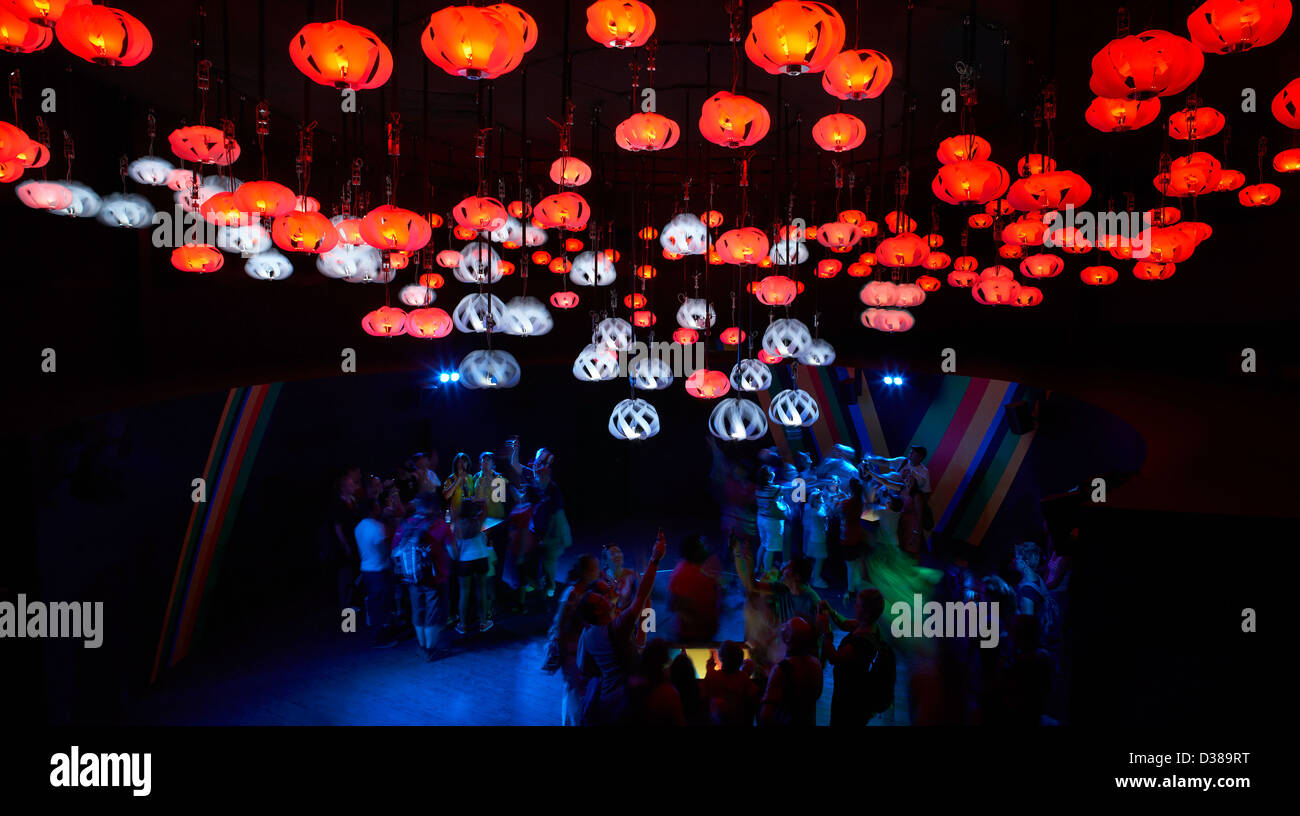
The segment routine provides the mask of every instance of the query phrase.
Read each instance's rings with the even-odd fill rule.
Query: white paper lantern
[[[801,264],[807,261],[809,257],[809,252],[803,241],[791,239],[778,240],[772,244],[768,257],[777,265],[794,265]]]
[[[459,263],[453,270],[454,277],[462,283],[481,284],[494,284],[503,277],[499,256],[489,244],[477,241],[466,245],[461,251]]]
[[[836,353],[833,347],[828,341],[814,338],[797,358],[802,364],[813,366],[820,366],[831,365],[835,359]]]
[[[104,199],[97,217],[100,222],[113,227],[126,228],[140,228],[150,225],[155,214],[155,209],[147,199],[137,194],[113,193]]]
[[[545,229],[529,224],[525,226],[525,245],[529,247],[536,247],[545,244],[548,239],[548,234]]]
[[[128,176],[138,183],[150,186],[162,186],[166,184],[170,175],[175,168],[171,163],[165,159],[154,156],[143,156],[131,162],[127,169]]]
[[[520,220],[510,215],[503,225],[489,233],[489,239],[493,242],[497,243],[512,242],[518,245],[524,245],[524,227]]]
[[[261,280],[274,281],[282,280],[292,275],[293,270],[291,262],[282,254],[275,250],[269,250],[249,258],[245,264],[245,271],[250,277]]]
[[[197,183],[199,177],[191,171],[182,168],[178,168],[170,171],[167,175],[165,186],[174,191],[188,190]]]
[[[921,305],[926,300],[926,293],[920,286],[914,283],[904,283],[897,286],[897,298],[894,306],[901,308],[907,308]]]
[[[399,299],[404,305],[415,308],[423,308],[432,305],[436,299],[436,291],[429,287],[414,284],[403,287],[399,293]]]
[[[520,366],[514,356],[504,350],[477,350],[468,354],[459,364],[460,385],[472,389],[494,389],[514,387],[519,382],[521,371]]]
[[[890,281],[871,281],[864,285],[860,292],[860,298],[864,304],[874,307],[886,307],[894,305],[897,301],[899,294],[897,285]]]
[[[701,298],[685,298],[676,314],[677,323],[682,327],[697,330],[703,330],[714,325],[716,318],[716,314],[712,304]]]
[[[809,427],[819,419],[820,411],[817,402],[808,392],[798,389],[787,389],[776,395],[770,403],[768,412],[772,420],[786,427]]]
[[[65,208],[49,210],[52,214],[74,217],[93,217],[100,211],[102,200],[98,193],[82,183],[71,181],[65,181],[62,185],[73,193],[72,203]]]
[[[637,397],[620,401],[613,410],[610,416],[608,427],[609,433],[618,439],[630,440],[645,439],[655,436],[660,431],[660,422],[656,409],[649,403]]]
[[[576,284],[588,286],[604,286],[613,283],[616,277],[615,265],[604,252],[598,253],[589,250],[579,253],[573,260],[569,278]]]
[[[758,359],[743,359],[733,366],[730,376],[731,383],[738,391],[753,392],[766,390],[770,387],[772,380],[771,372],[768,366]]]
[[[660,243],[664,249],[682,255],[700,255],[707,251],[707,227],[698,216],[688,213],[679,213],[672,218],[660,233]]]
[[[595,328],[593,332],[593,343],[606,346],[617,351],[628,351],[634,341],[634,330],[630,323],[620,318],[612,317],[601,321]]]
[[[576,358],[573,367],[573,373],[576,378],[583,382],[606,381],[611,380],[618,376],[619,368],[619,361],[618,354],[611,348],[603,344],[592,343],[585,347]]]
[[[376,280],[380,275],[382,259],[380,250],[368,245],[353,245],[340,242],[330,250],[317,256],[316,265],[319,272],[327,277],[355,282],[370,282]],[[389,272],[390,278],[392,273],[391,268]]]
[[[239,254],[243,257],[248,258],[271,249],[274,243],[268,230],[260,224],[244,224],[239,226],[229,227],[220,227],[217,232],[217,246],[224,251]]]
[[[452,316],[455,327],[463,333],[500,332],[504,327],[504,303],[494,295],[486,293],[480,294],[476,293],[465,296],[455,308]]]
[[[773,321],[763,334],[762,347],[767,353],[779,357],[798,357],[812,340],[809,330],[801,321],[791,318],[781,318]]]
[[[629,367],[629,373],[632,379],[634,387],[641,390],[661,390],[670,386],[674,378],[671,366],[663,358],[656,356],[635,357]]]
[[[720,401],[712,411],[709,421],[710,432],[717,438],[732,441],[754,440],[762,438],[767,432],[768,422],[760,406],[755,402],[739,398],[728,398]]]
[[[541,301],[530,296],[517,296],[505,304],[504,319],[504,331],[508,334],[519,336],[539,336],[547,334],[553,327],[553,319],[549,311]]]

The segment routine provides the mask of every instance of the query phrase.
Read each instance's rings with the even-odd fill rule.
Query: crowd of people
[[[480,455],[476,472],[467,454],[456,454],[448,478],[438,479],[436,454],[417,454],[391,478],[367,477],[352,469],[341,477],[331,533],[340,604],[358,606],[357,589],[377,647],[394,644],[401,627],[410,625],[426,660],[441,657],[440,632],[450,626],[460,635],[492,629],[494,614],[521,612],[530,598],[547,598],[552,617],[542,668],[562,681],[562,724],[815,724],[827,666],[833,671],[830,725],[864,725],[893,706],[898,666],[906,667],[910,722],[1051,722],[1048,712],[1061,678],[1061,607],[1069,573],[1068,545],[1057,549],[1044,529],[1044,544],[1022,541],[1007,564],[980,571],[961,557],[944,562],[934,551],[927,450],[915,445],[902,457],[859,456],[847,446],[835,446],[816,464],[803,452],[784,462],[774,447],[751,461],[731,460],[715,444],[713,476],[727,548],[717,551],[700,535],[685,536],[666,586],[668,625],[658,637],[650,602],[667,542],[661,529],[643,571],[633,569],[617,544],[578,557],[566,576],[557,581],[558,559],[572,541],[561,492],[553,479],[554,455],[544,447],[521,465],[517,438],[507,442],[503,473],[493,452]],[[973,636],[926,642],[891,635],[885,609],[917,598],[1000,603],[1004,610],[998,649],[982,649]],[[740,602],[744,639],[717,640],[728,598]],[[709,657],[702,668],[689,656],[702,648]]]

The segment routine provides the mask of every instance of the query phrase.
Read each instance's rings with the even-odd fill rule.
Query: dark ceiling
[[[153,108],[161,131],[155,152],[166,156],[165,134],[183,121],[197,122],[196,59],[211,59],[214,78],[207,114],[233,118],[245,153],[233,170],[243,180],[259,176],[252,114],[258,98],[269,99],[272,115],[267,157],[271,177],[292,185],[299,123],[318,122],[311,192],[332,212],[351,160],[364,158],[364,184],[375,203],[384,197],[386,113],[399,111],[403,128],[397,203],[445,211],[475,188],[474,135],[481,122],[493,127],[485,168],[492,193],[503,179],[508,200],[518,197],[522,153],[528,187],[549,193],[546,169],[556,156],[566,47],[571,60],[575,116],[573,152],[596,168],[595,181],[582,190],[627,256],[647,199],[659,226],[681,205],[683,179],[691,179],[692,209],[700,209],[713,183],[715,205],[733,224],[740,207],[737,154],[702,141],[696,123],[704,97],[731,84],[733,56],[723,2],[656,1],[658,109],[683,126],[678,146],[647,159],[615,149],[611,129],[630,111],[631,61],[645,54],[597,48],[584,33],[586,2],[521,1],[539,23],[540,41],[517,70],[491,83],[452,78],[430,64],[418,46],[422,26],[442,2],[347,3],[344,18],[375,30],[393,49],[397,70],[384,89],[359,92],[359,114],[342,114],[336,91],[307,82],[289,62],[287,42],[306,21],[334,19],[331,3],[234,0],[171,3],[119,1],[153,32],[154,52],[141,67],[113,69],[83,63],[56,45],[37,55],[0,55],[0,68],[22,74],[21,122],[30,127],[44,88],[54,89],[52,178],[63,176],[61,130],[76,140],[72,176],[105,193],[119,188],[118,158],[147,152],[146,115]],[[359,327],[361,315],[384,302],[383,287],[327,280],[301,257],[290,280],[270,284],[247,278],[236,258],[215,275],[194,278],[174,270],[146,232],[128,233],[30,211],[7,193],[0,198],[6,253],[6,356],[22,391],[4,409],[23,423],[43,424],[120,405],[257,381],[296,379],[336,374],[340,348],[357,348],[363,370],[450,366],[481,339],[457,334],[440,341],[370,339]],[[773,128],[751,157],[748,204],[756,222],[767,225],[789,193],[808,221],[825,220],[840,206],[863,206],[865,186],[873,188],[872,217],[880,218],[900,161],[912,167],[911,214],[929,227],[936,143],[959,131],[959,117],[940,108],[944,89],[958,86],[958,62],[977,66],[975,130],[994,144],[993,159],[1009,167],[1034,145],[1033,112],[1048,81],[1058,85],[1057,157],[1092,182],[1094,209],[1122,208],[1128,191],[1142,209],[1160,203],[1151,181],[1166,139],[1158,123],[1136,133],[1104,135],[1084,124],[1090,57],[1114,35],[1116,3],[841,2],[850,44],[883,50],[895,61],[895,80],[880,100],[843,105],[868,123],[869,139],[847,159],[858,181],[854,195],[833,189],[831,164],[810,138],[813,121],[837,107],[816,76],[775,79],[740,56],[738,86],[772,111]],[[845,362],[936,367],[940,348],[954,347],[973,370],[1048,385],[1072,371],[1231,371],[1243,345],[1278,345],[1262,366],[1267,376],[1294,381],[1290,328],[1297,292],[1289,228],[1297,220],[1297,184],[1286,179],[1281,203],[1267,210],[1243,210],[1231,193],[1199,201],[1198,213],[1216,232],[1170,281],[1135,281],[1122,264],[1120,283],[1099,291],[1081,285],[1076,271],[1093,260],[1068,257],[1064,275],[1042,283],[1046,302],[1034,309],[989,308],[946,286],[916,311],[916,328],[906,335],[882,336],[859,324],[858,280],[816,281],[791,311],[811,324],[814,312]],[[1231,142],[1215,136],[1206,147],[1256,182],[1256,141],[1267,135],[1272,155],[1293,137],[1268,114],[1268,101],[1300,68],[1295,30],[1271,46],[1235,56],[1209,56],[1197,90],[1204,102],[1229,114]],[[524,362],[570,360],[586,341],[590,310],[608,307],[603,291],[571,313],[557,313],[557,329],[545,338],[502,340]],[[651,289],[662,339],[671,329],[677,296],[700,265],[663,262]],[[1138,2],[1131,5],[1132,31],[1161,27],[1183,33],[1192,2]],[[713,269],[701,278],[727,324],[735,271]],[[952,246],[966,213],[944,205],[941,227]],[[528,291],[544,297],[558,287],[558,277],[534,269]],[[60,352],[58,375],[39,374],[39,351],[47,346]],[[449,310],[469,289],[451,281],[436,304]],[[992,261],[988,234],[972,237],[971,253]],[[496,286],[503,299],[520,292],[518,275]],[[1246,88],[1258,91],[1258,112],[1241,112]],[[626,256],[616,293],[630,291]],[[155,206],[167,206],[166,190],[151,190]],[[433,240],[440,249],[454,242],[440,229]],[[413,266],[399,276],[394,290],[419,272]],[[1165,100],[1165,114],[1182,106],[1180,97]],[[747,16],[769,5],[748,2]],[[760,332],[765,310],[752,310]]]

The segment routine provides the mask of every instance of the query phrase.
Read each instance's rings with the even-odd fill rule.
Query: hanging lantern
[[[273,241],[283,250],[296,252],[319,253],[330,251],[339,241],[339,232],[326,216],[318,212],[293,211],[277,217],[273,223],[271,232]]]
[[[1274,158],[1272,164],[1274,170],[1280,173],[1293,173],[1300,172],[1300,148],[1291,148],[1279,152]]]
[[[625,320],[615,317],[610,317],[599,322],[593,331],[593,343],[611,348],[616,351],[628,351],[635,341],[633,327]]]
[[[339,243],[332,249],[317,256],[316,265],[318,271],[327,277],[358,283],[374,282],[391,276],[391,269],[388,276],[381,274],[382,257],[380,251],[367,245],[355,245]]]
[[[562,156],[552,163],[549,174],[552,181],[557,184],[564,187],[580,187],[589,182],[592,176],[591,167],[585,162],[577,158]]]
[[[931,293],[936,291],[941,287],[941,283],[938,278],[928,275],[924,275],[917,278],[916,283],[924,292]]]
[[[973,134],[963,134],[945,139],[941,142],[937,151],[937,157],[942,164],[950,164],[961,161],[988,160],[991,154],[991,144],[985,139]]]
[[[914,283],[901,283],[896,286],[896,296],[895,301],[892,305],[902,308],[908,308],[918,306],[924,303],[926,298],[926,294],[924,290]]]
[[[984,305],[1001,305],[1013,303],[1020,287],[1012,278],[999,276],[984,278],[972,287],[972,293],[976,301]]]
[[[682,255],[694,255],[703,254],[707,248],[707,228],[701,219],[689,213],[679,213],[672,218],[660,233],[659,239],[663,249]]]
[[[1221,132],[1226,123],[1226,117],[1214,108],[1202,107],[1187,108],[1170,115],[1168,122],[1168,133],[1174,139],[1194,141],[1211,137]]]
[[[546,267],[552,259],[552,256],[546,250],[538,250],[532,253],[531,258],[532,263],[539,266]]]
[[[68,9],[90,4],[90,0],[5,0],[5,5],[10,13],[18,18],[47,27],[52,27],[58,22]]]
[[[1016,210],[1027,211],[1050,209],[1061,209],[1073,205],[1076,209],[1082,207],[1091,195],[1091,187],[1083,177],[1071,171],[1050,171],[1021,178],[1011,185],[1005,198]]]
[[[29,180],[16,185],[15,192],[24,205],[33,209],[53,211],[71,206],[75,195],[64,183]]]
[[[648,301],[645,295],[640,293],[632,293],[624,297],[623,302],[626,308],[637,310],[645,307]]]
[[[66,181],[61,184],[72,194],[72,199],[65,207],[57,207],[50,210],[51,214],[73,217],[93,217],[98,213],[102,202],[101,196],[85,185],[74,181]]]
[[[1275,118],[1286,127],[1293,129],[1300,129],[1300,76],[1287,83],[1272,100],[1271,110]]]
[[[886,225],[890,231],[896,234],[914,232],[918,226],[916,220],[898,211],[892,211],[885,216]]]
[[[1217,159],[1207,153],[1198,151],[1172,160],[1168,174],[1161,174],[1155,181],[1155,185],[1164,195],[1179,196],[1196,196],[1215,191],[1217,187],[1221,166]]]
[[[764,278],[755,284],[754,293],[757,299],[766,306],[773,307],[786,306],[793,302],[798,292],[796,284],[794,280],[783,275],[772,275]]]
[[[1181,262],[1191,257],[1196,245],[1195,233],[1191,233],[1175,227],[1159,227],[1150,230],[1149,238],[1148,257],[1153,261],[1162,263],[1175,262]]]
[[[440,266],[444,268],[455,268],[460,264],[461,258],[459,251],[449,249],[438,252],[435,258],[435,262]]]
[[[294,66],[315,83],[340,89],[349,88],[355,90],[376,88],[386,83],[392,73],[393,63],[392,53],[373,31],[341,20],[331,22],[310,23],[299,30],[290,43],[290,56]]]
[[[1023,246],[1009,244],[1005,244],[998,249],[999,256],[1005,259],[1010,260],[1018,259],[1023,257],[1027,254]]]
[[[561,257],[554,257],[548,266],[549,271],[556,274],[569,274],[572,268],[572,264],[568,259]]]
[[[431,272],[420,275],[418,281],[419,285],[432,290],[441,289],[445,284],[445,278],[440,274]]]
[[[638,231],[638,238],[647,241],[655,240],[659,235],[659,231],[652,226],[647,225]]]
[[[723,330],[719,335],[719,339],[722,344],[726,346],[734,346],[745,340],[746,336],[745,332],[738,327],[730,327]]]
[[[1189,34],[1193,43],[1206,53],[1227,54],[1237,53],[1256,47],[1267,45],[1277,40],[1286,29],[1292,15],[1292,4],[1287,0],[1207,0],[1187,18]]]
[[[863,325],[881,332],[890,333],[906,332],[914,326],[914,317],[910,312],[904,309],[885,309],[869,308],[864,311],[861,318]]]
[[[634,274],[639,278],[645,280],[653,279],[657,275],[657,271],[654,266],[647,264],[643,264],[635,267]]]
[[[459,226],[479,232],[490,232],[502,228],[507,222],[509,216],[501,202],[494,198],[479,196],[471,196],[459,202],[452,210],[452,216]]]
[[[123,11],[105,6],[91,5],[79,5],[67,8],[55,27],[55,33],[61,44],[71,53],[87,61],[102,65],[119,66],[134,66],[145,60],[152,52],[152,38],[146,26],[133,16]]]
[[[652,112],[634,113],[619,124],[615,130],[615,141],[620,148],[633,152],[665,150],[676,144],[680,134],[680,129],[677,123],[668,117]]]
[[[998,198],[1006,192],[1010,183],[1009,173],[995,162],[984,160],[970,160],[949,163],[941,166],[932,183],[932,190],[938,199],[950,204],[973,203],[985,203]]]
[[[169,144],[174,154],[185,161],[201,164],[224,166],[233,163],[240,156],[240,148],[237,142],[232,139],[228,150],[224,132],[217,128],[205,126],[194,125],[175,129],[169,136]]]
[[[768,427],[767,419],[759,405],[753,401],[737,398],[732,398],[720,401],[710,414],[709,425],[710,431],[716,438],[727,441],[757,440],[766,435]]]
[[[798,357],[813,339],[806,325],[797,319],[789,318],[773,320],[764,333],[761,347],[770,355],[777,358]]]
[[[565,192],[547,196],[538,203],[534,212],[534,221],[543,228],[556,228],[575,232],[583,230],[586,226],[591,214],[590,207],[586,201],[580,194],[573,192]]]
[[[627,440],[647,439],[656,435],[660,429],[660,423],[657,412],[651,404],[639,398],[621,400],[612,411],[608,424],[609,433],[616,439]]]
[[[525,53],[531,51],[537,42],[538,32],[536,21],[530,14],[511,4],[505,3],[499,3],[486,7],[499,13],[515,26],[523,41],[523,49]]]
[[[204,244],[188,244],[175,248],[171,254],[171,263],[177,270],[202,274],[210,273],[218,270],[224,265],[224,257],[216,247]]]
[[[459,262],[453,271],[455,277],[459,282],[474,284],[490,284],[498,282],[503,275],[500,258],[488,243],[474,242],[467,245],[461,250]]]
[[[1192,241],[1194,245],[1198,245],[1209,238],[1213,233],[1212,227],[1208,223],[1193,221],[1187,221],[1178,224],[1175,229],[1183,233]]]
[[[474,350],[464,357],[458,367],[459,381],[462,386],[471,389],[493,389],[514,387],[520,381],[521,369],[516,359],[506,351],[495,350]]]
[[[97,217],[100,222],[110,226],[122,228],[141,228],[151,224],[155,211],[149,201],[142,196],[131,194],[114,193],[105,198]]]
[[[778,0],[771,7],[753,17],[750,32],[745,41],[745,51],[750,60],[770,74],[796,75],[822,71],[842,51],[846,32],[845,24],[837,11],[826,3],[791,0]]]
[[[1222,169],[1219,174],[1214,184],[1214,191],[1218,192],[1235,191],[1244,185],[1246,179],[1244,174],[1240,171],[1231,169]]]
[[[578,252],[582,251],[584,244],[580,239],[571,237],[565,239],[563,243],[563,249],[567,252]]]
[[[1176,207],[1170,206],[1166,206],[1161,208],[1151,210],[1144,212],[1144,219],[1146,223],[1155,226],[1170,226],[1178,222],[1181,217],[1181,211]]]
[[[269,250],[273,245],[273,241],[269,231],[259,223],[249,223],[231,227],[223,227],[218,229],[217,238],[217,246],[227,252],[237,253],[246,258]]]
[[[742,359],[733,368],[730,375],[730,382],[737,390],[747,392],[754,392],[767,390],[771,386],[772,378],[770,370],[762,361],[754,359]]]
[[[761,362],[767,365],[774,365],[782,362],[783,358],[779,355],[773,353],[761,348],[757,354],[757,359]]]
[[[971,228],[978,229],[986,229],[992,226],[994,220],[993,217],[985,213],[977,213],[971,215],[968,219],[968,224]]]
[[[657,318],[651,311],[639,309],[632,312],[632,324],[639,328],[647,328],[652,326],[657,322]]]
[[[712,399],[723,396],[730,391],[730,382],[728,376],[720,371],[701,368],[693,372],[686,380],[685,389],[691,396],[702,399]]]
[[[740,265],[755,264],[767,255],[770,249],[768,238],[763,231],[755,227],[745,227],[726,231],[717,240],[715,245],[719,256],[723,262]]]
[[[672,334],[673,341],[681,345],[691,345],[698,342],[699,336],[698,331],[686,327],[682,327],[675,330]]]
[[[836,253],[847,253],[861,240],[862,236],[861,230],[856,226],[845,222],[832,222],[821,225],[816,235],[818,243]]]
[[[1080,273],[1081,280],[1086,284],[1093,286],[1104,286],[1113,284],[1118,278],[1118,272],[1113,267],[1102,265],[1085,267]]]
[[[822,79],[822,86],[831,95],[842,100],[861,100],[879,97],[891,81],[893,74],[893,64],[883,52],[867,49],[846,49],[834,57],[825,67]]]
[[[1176,270],[1175,263],[1160,263],[1143,261],[1135,264],[1133,271],[1134,276],[1140,280],[1163,280],[1172,276]]]
[[[599,44],[608,48],[619,48],[638,47],[645,44],[654,32],[656,20],[653,10],[645,3],[634,0],[598,0],[587,8],[587,22],[586,31],[589,37]]]
[[[1278,186],[1270,183],[1262,183],[1243,187],[1239,192],[1239,201],[1243,206],[1250,207],[1270,206],[1280,199],[1281,191]]]
[[[702,298],[683,298],[676,314],[678,325],[685,328],[700,330],[711,328],[716,320],[716,314],[712,304]]]
[[[842,261],[832,258],[827,258],[818,262],[815,273],[818,278],[827,279],[835,278],[842,268]]]
[[[771,247],[768,258],[775,265],[780,265],[784,266],[801,264],[807,261],[809,257],[809,251],[802,241],[791,238],[779,238]]]
[[[947,268],[951,264],[951,259],[948,254],[941,252],[931,252],[921,265],[928,270],[937,271]]]
[[[234,202],[242,212],[269,218],[275,218],[292,210],[296,197],[288,187],[273,181],[252,181],[241,185],[234,193]]]
[[[1021,307],[1030,307],[1038,305],[1043,301],[1043,294],[1041,290],[1036,287],[1025,285],[1020,285],[1014,298],[1013,305]]]
[[[616,351],[610,347],[596,343],[586,345],[575,359],[572,369],[575,378],[584,382],[595,382],[613,380],[619,373],[619,359]]]
[[[427,220],[415,212],[390,205],[382,205],[372,210],[361,220],[361,235],[368,244],[381,250],[411,252],[417,251],[427,245],[432,237],[432,230]]]
[[[808,427],[814,424],[820,416],[820,411],[816,401],[809,393],[800,389],[787,389],[777,394],[769,404],[768,415],[774,421],[786,427]]]
[[[859,261],[855,263],[850,264],[846,271],[847,276],[854,278],[861,278],[870,276],[873,271],[871,265]]]
[[[437,339],[449,335],[453,327],[453,322],[448,313],[439,308],[415,308],[406,316],[406,333],[410,336],[422,339]],[[427,302],[432,304],[432,299]]]
[[[875,250],[875,257],[881,265],[894,268],[921,266],[929,254],[929,248],[925,240],[911,232],[904,232],[889,238],[882,240]]]
[[[862,144],[866,135],[866,126],[859,118],[850,114],[838,113],[824,116],[813,126],[813,138],[822,149],[831,152],[841,152],[854,149]]]
[[[1160,112],[1161,106],[1158,98],[1139,100],[1120,98],[1096,97],[1085,111],[1085,121],[1097,130],[1108,133],[1129,131],[1141,128],[1156,120]]]
[[[557,291],[552,294],[549,299],[552,306],[562,309],[571,309],[576,307],[579,301],[579,297],[577,293],[570,291]]]
[[[550,332],[554,325],[552,316],[542,302],[531,296],[517,296],[505,304],[503,315],[503,329],[508,335],[531,337],[544,335]]]
[[[44,49],[50,45],[54,38],[54,32],[47,26],[21,17],[9,8],[0,6],[0,50],[12,53],[33,53]]]
[[[1111,40],[1092,60],[1091,90],[1096,96],[1140,100],[1180,93],[1199,77],[1204,65],[1203,52],[1189,41],[1165,31],[1151,30]]]
[[[869,306],[880,307],[894,306],[898,298],[898,286],[890,281],[871,281],[863,286],[860,292],[860,298],[863,303]]]
[[[635,388],[643,390],[661,390],[667,388],[673,381],[673,372],[671,367],[665,360],[658,356],[643,356],[637,355],[629,365],[629,375]]]
[[[833,364],[836,354],[832,345],[827,341],[815,338],[798,358],[802,364],[812,366],[827,366]]]
[[[725,220],[723,214],[716,210],[708,210],[700,214],[700,220],[707,226],[711,228],[715,228],[721,225]]]
[[[700,132],[708,141],[724,147],[733,148],[752,146],[766,135],[770,127],[770,116],[767,110],[757,102],[747,97],[720,91],[709,98],[703,105],[699,124]]]
[[[606,286],[612,284],[617,276],[614,264],[607,256],[602,253],[598,254],[590,251],[584,251],[575,258],[569,272],[570,278],[575,284],[585,286]]]
[[[1031,153],[1021,158],[1017,166],[1018,172],[1021,177],[1047,172],[1053,172],[1058,168],[1055,160],[1048,156],[1036,153]]]
[[[978,274],[970,270],[961,270],[955,269],[946,276],[948,284],[956,288],[969,288],[974,286],[979,280]]]
[[[978,259],[973,256],[965,255],[967,256],[960,256],[954,260],[953,265],[954,270],[960,272],[974,272],[978,269],[979,265]]]
[[[236,201],[234,193],[222,192],[212,195],[202,202],[198,209],[198,213],[206,222],[219,226],[235,226],[250,222],[251,216],[243,211]],[[337,233],[337,229],[331,224],[331,229]]]
[[[466,295],[457,305],[453,311],[452,317],[455,328],[462,333],[500,332],[504,329],[505,311],[504,303],[494,295],[487,293]]]
[[[257,280],[274,281],[282,280],[292,275],[293,269],[291,262],[284,256],[275,250],[269,250],[248,258],[244,268],[247,275]]]
[[[1046,232],[1044,236],[1043,245],[1052,248],[1061,248],[1069,254],[1083,254],[1093,249],[1093,244],[1082,231],[1067,225]]]
[[[1050,254],[1037,254],[1026,257],[1021,263],[1020,268],[1021,274],[1027,277],[1039,279],[1057,277],[1064,268],[1064,261],[1058,256]]]
[[[432,14],[421,38],[421,45],[428,59],[448,74],[473,79],[494,79],[514,69],[521,62],[525,49],[524,34],[509,15],[494,7],[450,6]]]

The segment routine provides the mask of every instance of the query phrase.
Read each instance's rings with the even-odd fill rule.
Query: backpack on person
[[[392,552],[395,572],[401,580],[408,584],[429,584],[437,574],[431,546],[423,542],[423,535],[429,528],[428,523],[418,523],[413,520],[405,526],[401,532],[400,539]]]

